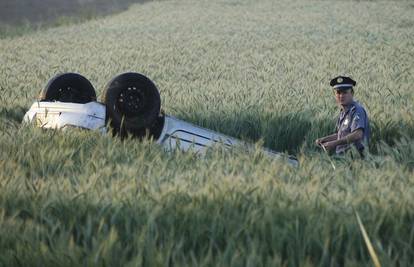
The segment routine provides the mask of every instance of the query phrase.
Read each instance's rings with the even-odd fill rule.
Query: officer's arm
[[[350,144],[361,140],[363,139],[363,129],[358,129],[356,130],[342,138],[339,139],[335,141],[335,146],[340,145]]]
[[[337,139],[337,133],[336,133],[329,135],[318,139],[315,141],[317,145],[321,145],[323,143],[333,141]]]

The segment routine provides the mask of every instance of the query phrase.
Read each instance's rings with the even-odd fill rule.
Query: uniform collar
[[[346,107],[341,106],[341,112],[345,112],[345,113],[354,108],[355,108],[355,105],[356,103],[354,99],[349,105],[345,106]]]

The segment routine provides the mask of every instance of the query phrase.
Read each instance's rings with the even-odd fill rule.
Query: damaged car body
[[[252,150],[254,146],[238,139],[186,122],[175,117],[164,114],[161,110],[161,101],[159,92],[154,83],[144,75],[133,72],[128,72],[119,75],[112,79],[105,87],[101,101],[97,101],[95,89],[89,81],[81,75],[76,73],[63,73],[52,78],[41,92],[39,98],[26,113],[23,120],[26,123],[31,123],[42,128],[62,129],[74,127],[104,132],[111,131],[115,135],[123,137],[129,136],[138,138],[151,137],[168,151],[179,149],[186,151],[191,150],[202,154],[209,147],[216,145],[222,145],[228,148],[237,146],[242,147],[247,151]],[[298,162],[296,158],[279,153],[263,147],[264,154],[277,159],[286,158],[291,165],[298,166]]]

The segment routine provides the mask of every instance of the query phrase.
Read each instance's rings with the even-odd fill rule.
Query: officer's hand
[[[319,138],[315,140],[315,144],[318,146],[321,146],[322,144],[323,138]]]
[[[333,151],[336,147],[337,145],[335,141],[329,141],[331,142],[326,142],[320,145],[323,145],[327,151]]]

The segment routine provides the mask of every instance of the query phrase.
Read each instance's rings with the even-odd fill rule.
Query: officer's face
[[[351,89],[347,89],[349,90],[335,90],[335,92],[336,102],[340,105],[345,106],[351,104],[353,100],[353,93]]]

